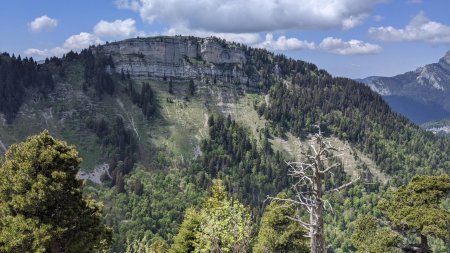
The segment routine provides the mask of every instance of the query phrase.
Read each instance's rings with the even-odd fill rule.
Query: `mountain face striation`
[[[185,37],[177,36],[172,37],[136,38],[107,44],[99,47],[94,48],[93,52],[96,54],[111,56],[114,62],[115,71],[129,73],[133,79],[146,79],[151,78],[156,79],[171,78],[176,79],[203,78],[215,78],[225,82],[230,82],[233,80],[236,82],[246,83],[250,81],[256,81],[257,76],[253,76],[253,79],[245,74],[243,68],[247,61],[246,53],[239,44],[227,44],[222,40],[215,38],[208,38],[200,39],[193,37]]]
[[[404,115],[413,121],[420,124],[428,121],[437,120],[450,117],[450,51],[448,51],[445,56],[440,59],[438,63],[429,64],[409,72],[391,77],[385,77],[373,76],[358,80],[368,85],[372,89],[384,97],[387,102],[391,105],[393,109]]]

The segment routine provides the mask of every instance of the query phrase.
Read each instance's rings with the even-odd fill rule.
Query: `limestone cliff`
[[[93,48],[94,54],[101,54],[112,57],[115,66],[114,70],[119,73],[129,73],[132,78],[137,79],[154,79],[171,78],[175,80],[197,78],[214,80],[214,79],[229,83],[255,83],[259,76],[248,77],[243,68],[247,61],[245,53],[242,47],[237,44],[224,42],[216,38],[201,38],[178,36],[173,37],[134,38],[118,42],[108,43],[104,45]]]

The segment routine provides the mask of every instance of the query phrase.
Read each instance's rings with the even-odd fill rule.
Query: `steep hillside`
[[[264,208],[266,195],[273,196],[289,187],[290,181],[285,162],[297,159],[299,151],[308,151],[306,143],[315,129],[314,124],[319,122],[329,142],[344,150],[340,159],[343,163],[332,178],[332,182],[341,182],[360,176],[364,180],[347,191],[333,197],[330,201],[340,215],[329,215],[326,219],[329,248],[346,252],[354,249],[349,239],[355,217],[363,213],[377,214],[376,199],[388,187],[404,183],[417,173],[426,174],[449,173],[450,140],[438,137],[421,129],[390,109],[381,96],[357,82],[343,78],[335,78],[312,64],[215,38],[202,38],[175,36],[131,39],[89,48],[79,53],[70,52],[60,59],[52,57],[39,66],[33,62],[35,70],[51,74],[50,85],[40,93],[26,86],[18,92],[6,90],[5,96],[18,93],[23,97],[16,110],[7,115],[2,111],[0,125],[0,152],[9,145],[46,128],[54,135],[76,145],[83,159],[81,178],[86,179],[85,192],[105,202],[105,220],[114,230],[114,252],[123,252],[130,241],[161,237],[169,242],[173,240],[186,208],[197,205],[214,178],[221,178],[229,191],[242,202],[250,206],[256,221]],[[9,67],[14,58],[4,54],[2,63]]]
[[[448,99],[450,95],[450,51],[448,51],[445,56],[440,59],[438,63],[429,64],[412,71],[392,77],[383,77],[373,76],[358,80],[370,86],[375,91],[384,97],[394,110],[404,115],[413,121],[419,124],[429,121],[442,119],[450,116],[450,99]]]

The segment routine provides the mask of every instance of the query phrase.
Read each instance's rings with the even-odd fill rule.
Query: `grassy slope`
[[[220,113],[229,114],[238,122],[247,127],[254,138],[258,140],[259,132],[266,126],[267,122],[264,118],[260,117],[254,109],[254,105],[263,102],[266,98],[261,94],[243,94],[242,90],[230,85],[217,85],[196,83],[197,89],[195,97],[187,95],[188,83],[174,83],[174,94],[168,94],[168,82],[146,80],[136,82],[136,89],[140,90],[141,82],[148,82],[155,91],[160,105],[159,115],[150,121],[145,118],[140,109],[130,101],[129,97],[121,93],[122,87],[116,89],[116,94],[112,96],[105,95],[101,100],[85,94],[82,90],[82,65],[72,64],[67,67],[65,79],[58,82],[54,91],[45,98],[37,98],[30,96],[12,125],[3,124],[0,128],[0,140],[6,145],[24,140],[28,136],[47,128],[54,135],[76,146],[83,160],[82,169],[89,170],[106,161],[108,150],[103,150],[97,142],[97,138],[85,125],[85,119],[89,117],[99,117],[112,118],[116,116],[122,117],[128,128],[132,129],[140,143],[142,164],[152,167],[158,165],[154,163],[157,149],[170,153],[172,158],[172,165],[191,159],[200,154],[199,144],[202,139],[207,138],[207,120],[209,115],[213,113]],[[271,141],[274,149],[283,151],[294,160],[299,152],[298,146],[306,146],[307,142],[298,142],[291,134],[284,139],[276,137]],[[372,161],[359,152],[358,157],[383,181],[388,180],[385,176],[379,173]],[[344,161],[349,174],[355,174],[354,169],[358,163],[349,152]],[[350,147],[333,137],[334,142],[340,147]],[[169,97],[173,102],[168,102]]]

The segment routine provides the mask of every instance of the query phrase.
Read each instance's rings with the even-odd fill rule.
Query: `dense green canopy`
[[[415,176],[408,185],[401,187],[394,191],[391,197],[380,201],[379,207],[383,212],[385,216],[385,224],[390,224],[390,230],[386,228],[380,228],[377,220],[371,216],[364,216],[358,220],[356,229],[352,239],[353,243],[361,252],[382,252],[394,247],[401,249],[406,252],[431,252],[428,242],[429,237],[439,238],[447,243],[450,242],[450,213],[440,205],[448,197],[450,190],[450,179],[448,175],[442,175],[440,176]]]
[[[250,244],[250,238],[252,231],[252,224],[249,210],[242,204],[235,200],[228,197],[224,187],[220,180],[215,180],[211,189],[211,196],[204,201],[202,208],[198,213],[193,209],[188,209],[185,218],[175,239],[171,251],[175,253],[192,252],[248,252]]]
[[[109,242],[110,232],[101,222],[101,206],[93,200],[83,197],[81,190],[82,182],[76,178],[81,160],[75,148],[68,145],[64,142],[55,139],[46,131],[45,131],[29,138],[25,142],[11,146],[0,165],[0,227],[0,252],[95,252],[100,250]]]

